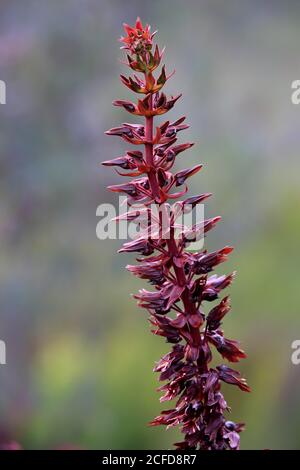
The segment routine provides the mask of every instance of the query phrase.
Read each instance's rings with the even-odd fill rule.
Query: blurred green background
[[[7,365],[0,367],[0,437],[17,439],[27,449],[52,448],[68,443],[85,448],[108,449],[168,449],[177,438],[176,431],[147,427],[147,423],[163,408],[158,402],[157,379],[152,372],[153,364],[168,347],[161,339],[150,334],[145,312],[138,309],[129,294],[144,285],[123,269],[134,256],[116,255],[120,241],[101,241],[96,238],[96,208],[102,202],[116,202],[116,197],[105,190],[105,185],[119,182],[120,178],[98,164],[122,153],[127,147],[117,140],[103,136],[105,130],[124,121],[135,122],[125,112],[111,106],[111,100],[132,96],[120,84],[118,74],[125,71],[119,60],[122,56],[117,40],[124,21],[132,23],[138,15],[159,31],[157,38],[161,46],[166,45],[166,62],[170,72],[176,66],[176,73],[167,86],[169,93],[183,92],[183,97],[170,117],[187,114],[191,128],[180,138],[195,141],[197,145],[178,162],[178,167],[203,162],[205,168],[191,183],[191,194],[207,191],[215,193],[205,209],[208,215],[222,215],[223,221],[207,239],[206,248],[213,250],[232,243],[236,248],[223,272],[237,269],[238,274],[231,291],[233,309],[223,325],[228,337],[240,339],[249,356],[239,367],[254,391],[249,395],[226,387],[226,396],[233,409],[233,418],[247,422],[247,427],[242,436],[242,448],[300,449],[300,368],[291,363],[291,342],[300,338],[299,272],[300,189],[299,180],[300,108],[291,103],[291,81],[299,79],[300,5],[298,1],[153,0],[148,2],[133,0],[1,0],[0,33],[0,78],[7,83],[7,105],[0,105],[0,221],[1,239],[0,262],[0,338],[7,343]]]

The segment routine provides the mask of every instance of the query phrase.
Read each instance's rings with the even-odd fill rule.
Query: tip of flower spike
[[[120,38],[120,42],[124,44],[120,49],[126,49],[135,54],[144,51],[150,50],[152,47],[152,39],[155,33],[150,33],[151,26],[147,24],[144,27],[143,25],[139,17],[138,17],[136,21],[135,26],[131,26],[126,23],[123,23],[124,30],[127,35]]]

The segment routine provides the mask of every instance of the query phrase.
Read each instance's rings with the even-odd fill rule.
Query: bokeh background
[[[233,309],[224,324],[228,337],[240,339],[249,356],[239,367],[253,388],[251,395],[226,388],[233,417],[248,424],[242,438],[242,448],[300,449],[300,368],[291,363],[291,342],[300,338],[300,315],[299,300],[300,108],[291,103],[291,81],[299,79],[300,5],[298,1],[218,0],[138,0],[1,0],[0,29],[0,78],[7,82],[7,105],[0,105],[0,220],[1,238],[0,261],[0,338],[7,343],[7,365],[0,367],[0,434],[3,439],[15,439],[28,449],[53,448],[69,443],[83,448],[106,449],[168,449],[177,438],[176,431],[145,426],[161,410],[152,365],[169,346],[150,334],[145,312],[139,310],[129,295],[143,285],[123,269],[133,257],[115,254],[120,241],[99,241],[96,236],[96,207],[103,202],[116,202],[116,197],[105,190],[105,185],[120,182],[120,177],[99,165],[101,161],[122,154],[126,147],[116,139],[103,136],[106,129],[132,119],[123,111],[110,105],[112,100],[132,96],[120,84],[118,76],[125,69],[119,61],[122,55],[117,41],[124,21],[132,23],[138,14],[158,31],[159,45],[165,45],[168,70],[176,66],[176,74],[168,84],[169,93],[183,92],[183,98],[172,113],[172,118],[186,113],[191,126],[184,137],[197,143],[178,163],[179,168],[201,161],[206,167],[191,183],[191,192],[210,191],[215,195],[207,204],[207,215],[223,215],[223,221],[207,239],[207,249],[216,249],[232,243],[236,248],[224,271],[238,270],[238,275],[231,291]]]

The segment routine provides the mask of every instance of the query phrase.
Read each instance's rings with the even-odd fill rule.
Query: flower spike
[[[125,35],[120,39],[127,58],[126,65],[136,74],[128,77],[121,75],[121,82],[140,97],[135,103],[127,100],[115,100],[113,104],[134,115],[144,117],[144,122],[140,124],[125,123],[108,131],[108,135],[121,137],[126,143],[143,146],[143,150],[128,150],[125,155],[104,161],[102,165],[115,167],[120,175],[134,178],[125,183],[109,186],[110,191],[126,195],[129,205],[139,202],[145,204],[142,209],[130,210],[114,220],[127,220],[142,226],[138,238],[125,243],[119,252],[138,253],[137,265],[127,265],[127,270],[137,277],[148,282],[151,290],[142,289],[134,296],[139,306],[149,313],[153,333],[164,338],[171,346],[170,352],[161,358],[153,370],[159,373],[159,380],[165,383],[158,389],[163,392],[160,402],[176,400],[173,407],[163,412],[151,422],[151,426],[162,425],[169,427],[180,426],[184,439],[174,445],[181,450],[238,450],[240,443],[240,435],[245,424],[229,421],[226,416],[230,409],[221,391],[222,383],[234,385],[246,392],[251,391],[246,382],[237,371],[224,364],[212,368],[211,363],[214,353],[230,363],[235,363],[246,357],[238,342],[227,338],[221,328],[223,320],[231,309],[228,295],[219,300],[221,292],[232,283],[235,273],[224,275],[211,274],[216,267],[226,261],[233,248],[228,246],[210,253],[206,250],[188,251],[186,247],[206,235],[220,221],[221,217],[214,217],[188,228],[178,222],[179,216],[194,209],[212,194],[208,193],[196,195],[176,202],[171,206],[168,202],[182,197],[188,191],[187,180],[202,169],[201,164],[175,172],[173,168],[177,156],[192,147],[194,143],[177,143],[178,133],[188,128],[183,116],[172,123],[168,120],[154,126],[154,117],[167,113],[182,95],[168,98],[162,90],[170,76],[166,75],[165,66],[154,76],[153,72],[160,66],[164,50],[153,44],[154,33],[138,17],[134,26],[124,25]],[[204,313],[203,305],[217,300],[217,304]],[[183,186],[177,193],[173,190],[179,186]],[[179,239],[174,235],[179,231]]]

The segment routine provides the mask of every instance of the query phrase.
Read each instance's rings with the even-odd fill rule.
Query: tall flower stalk
[[[154,128],[154,118],[167,113],[181,96],[168,98],[161,90],[168,79],[164,65],[155,78],[154,71],[160,66],[163,53],[153,42],[154,34],[148,25],[144,26],[138,18],[134,27],[124,24],[126,35],[120,39],[127,54],[127,65],[136,73],[128,77],[121,75],[121,80],[125,86],[142,97],[135,102],[116,99],[113,104],[122,108],[134,115],[144,117],[144,124],[125,124],[107,131],[108,135],[119,136],[131,144],[143,146],[144,150],[128,150],[125,155],[102,163],[107,166],[115,166],[120,175],[134,178],[124,184],[109,186],[109,190],[126,195],[128,204],[131,208],[122,218],[131,221],[147,220],[137,238],[124,244],[119,252],[138,252],[137,265],[130,265],[126,268],[139,278],[146,279],[154,286],[154,290],[141,289],[135,297],[139,305],[149,312],[154,334],[165,337],[167,342],[172,344],[172,349],[157,364],[154,370],[159,373],[159,380],[165,383],[158,389],[164,393],[160,402],[176,399],[174,407],[163,412],[149,424],[153,425],[180,426],[184,439],[174,445],[180,449],[226,450],[239,448],[240,433],[245,425],[226,420],[225,413],[230,410],[221,391],[222,382],[234,385],[246,392],[250,390],[240,373],[224,364],[211,368],[213,348],[228,362],[237,362],[246,356],[236,341],[227,339],[220,328],[223,317],[230,311],[229,297],[225,295],[205,316],[202,305],[219,299],[221,291],[231,284],[234,274],[218,276],[209,274],[216,266],[225,261],[233,248],[227,246],[220,250],[209,253],[205,250],[191,252],[186,249],[189,244],[205,234],[215,226],[221,217],[212,218],[188,228],[176,223],[176,218],[188,208],[195,208],[212,194],[206,193],[179,200],[187,191],[186,180],[201,169],[203,165],[173,173],[172,169],[177,156],[192,146],[192,143],[177,144],[177,134],[188,127],[183,116],[174,122],[166,121]],[[132,206],[137,203],[144,204],[144,209],[133,210]],[[171,200],[177,201],[171,207]],[[179,228],[180,236],[176,235]]]

